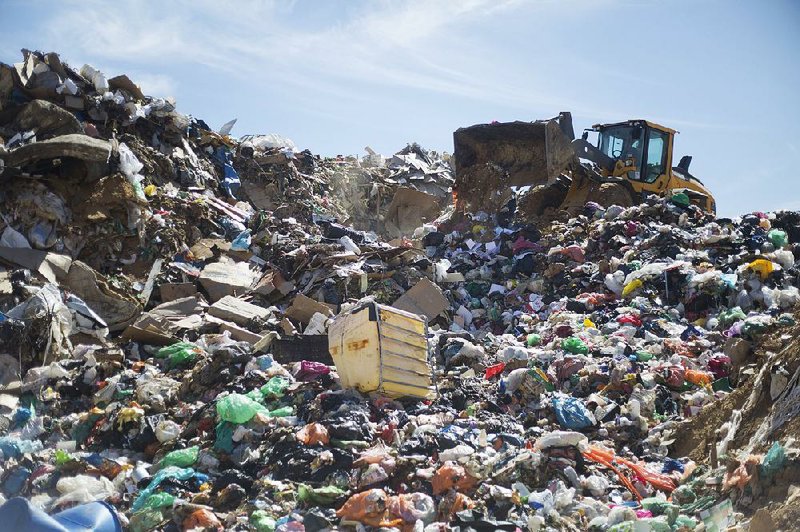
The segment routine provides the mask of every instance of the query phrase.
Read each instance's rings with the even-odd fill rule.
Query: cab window
[[[668,139],[668,133],[659,131],[654,129],[649,129],[649,140],[648,142],[643,180],[648,183],[654,182],[661,175],[665,173],[666,150]]]
[[[642,128],[626,125],[621,126],[614,126],[603,129],[600,134],[600,150],[608,156],[614,159],[624,158],[628,156],[634,156],[637,160],[637,167],[640,158],[643,133]]]

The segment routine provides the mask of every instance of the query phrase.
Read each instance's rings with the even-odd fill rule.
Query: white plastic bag
[[[115,489],[113,483],[105,477],[97,477],[86,475],[78,475],[74,477],[63,477],[56,483],[56,489],[63,495],[57,499],[56,505],[61,505],[65,503],[77,503],[81,504],[105,499],[115,494]]]
[[[0,246],[4,247],[19,248],[25,248],[30,249],[31,247],[28,241],[23,234],[15,230],[8,224],[0,237]]]
[[[138,198],[146,201],[146,197],[142,185],[143,176],[139,172],[143,169],[143,164],[137,158],[126,144],[120,143],[118,150],[120,158],[119,168],[133,187]]]

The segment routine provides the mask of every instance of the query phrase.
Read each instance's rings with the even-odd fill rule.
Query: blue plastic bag
[[[587,428],[593,426],[595,422],[594,416],[579,399],[567,396],[555,396],[552,401],[553,407],[558,421],[562,428],[570,430],[578,430]]]

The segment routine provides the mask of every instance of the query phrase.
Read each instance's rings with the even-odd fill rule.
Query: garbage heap
[[[352,184],[340,169],[365,169],[364,175],[439,175],[440,165],[412,147],[393,165],[321,159],[275,136],[234,138],[176,110],[174,102],[147,97],[125,75],[109,79],[89,65],[75,71],[55,55],[25,51],[22,64],[0,66],[1,191],[0,288],[0,486],[0,517],[76,523],[75,510],[96,521],[102,512],[109,530],[315,530],[356,528],[410,530],[719,530],[731,526],[791,528],[797,517],[800,366],[797,319],[800,212],[755,213],[731,220],[711,218],[679,195],[627,208],[587,204],[582,215],[540,227],[516,223],[513,210],[453,217],[451,208],[413,224],[414,195],[405,191],[398,212],[407,224],[386,237],[341,223],[353,209],[340,201]],[[417,393],[396,393],[413,381],[423,382]],[[401,189],[433,195],[432,180],[425,187]]]

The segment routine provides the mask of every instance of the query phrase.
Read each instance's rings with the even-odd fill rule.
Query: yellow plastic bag
[[[623,289],[622,296],[626,297],[637,290],[643,286],[643,282],[639,279],[635,279],[626,285]]]
[[[774,269],[774,265],[771,261],[764,259],[758,259],[748,264],[747,269],[749,269],[758,272],[761,280],[765,280]]]

